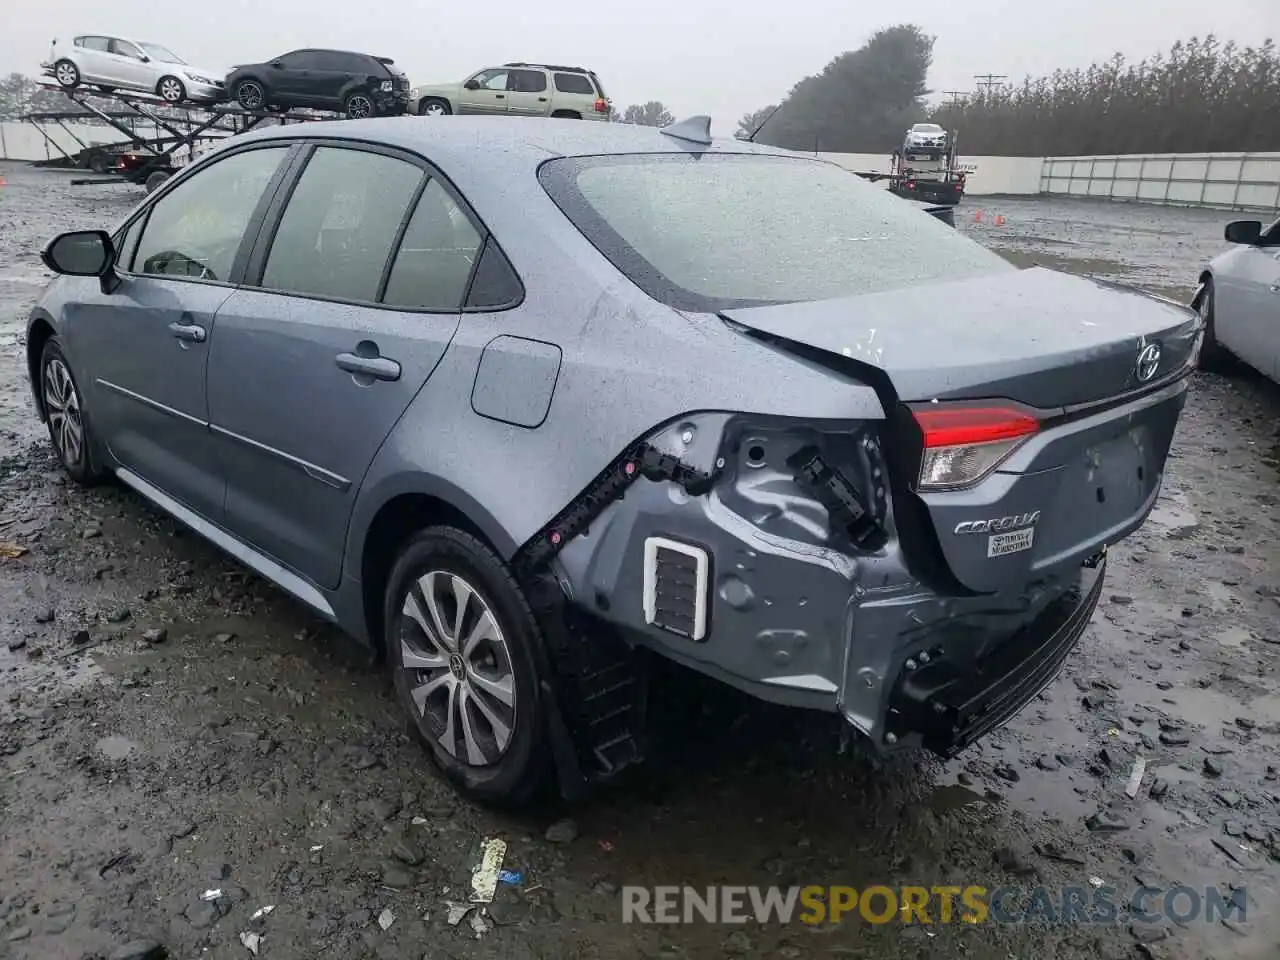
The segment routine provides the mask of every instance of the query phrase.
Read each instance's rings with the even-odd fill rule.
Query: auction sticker
[[[1028,527],[1024,529],[1006,533],[995,534],[988,537],[988,547],[987,552],[988,558],[992,558],[1032,549],[1035,527]]]

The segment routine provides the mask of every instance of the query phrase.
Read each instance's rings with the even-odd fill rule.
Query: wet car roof
[[[566,119],[515,117],[457,117],[429,118],[408,116],[362,120],[317,121],[253,131],[230,138],[237,143],[263,139],[333,138],[371,142],[406,149],[443,164],[463,160],[474,162],[478,151],[490,151],[490,159],[534,165],[552,157],[609,154],[678,152],[685,150],[699,152],[744,153],[809,157],[782,149],[729,138],[714,139],[710,146],[690,143],[661,133],[659,128],[630,124]]]

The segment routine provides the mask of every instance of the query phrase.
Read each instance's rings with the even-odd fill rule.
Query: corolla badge
[[[1040,520],[1040,510],[1030,512],[981,520],[960,522],[954,529],[953,533],[959,535],[997,533],[1033,526]]]
[[[1136,362],[1135,371],[1138,381],[1144,383],[1153,379],[1159,369],[1162,351],[1159,343],[1149,343],[1139,351]]]

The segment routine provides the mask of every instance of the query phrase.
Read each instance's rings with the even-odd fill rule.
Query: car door
[[[88,358],[92,378],[90,403],[95,426],[114,459],[123,467],[207,519],[221,519],[224,485],[209,433],[206,394],[206,363],[217,310],[233,292],[237,271],[247,259],[255,224],[260,221],[281,175],[288,145],[259,147],[224,156],[166,189],[130,223],[117,263],[118,286],[87,298],[71,318],[71,335],[78,353]]]
[[[112,62],[112,68],[116,81],[119,85],[150,92],[154,90],[156,82],[151,79],[154,70],[144,58],[144,52],[132,42],[117,38],[111,38],[108,55]]]
[[[210,419],[227,483],[225,516],[228,530],[273,560],[320,587],[334,588],[339,582],[348,521],[361,482],[380,445],[441,360],[454,334],[482,234],[447,187],[414,157],[370,146],[325,142],[312,150],[288,198],[281,197],[249,265],[250,283],[235,292],[219,309],[209,368]]]
[[[1243,361],[1269,377],[1276,377],[1280,351],[1280,220],[1263,233],[1258,244],[1236,249],[1224,269],[1217,273],[1215,288],[1215,331],[1221,343]]]
[[[308,58],[312,75],[307,92],[319,99],[334,105],[340,104],[345,89],[356,67],[362,65],[360,58],[337,51],[314,51]]]
[[[507,108],[508,69],[504,68],[493,68],[481,71],[465,82],[459,95],[458,114],[506,114]]]
[[[534,69],[511,69],[508,74],[507,93],[507,112],[512,115],[529,116],[544,116],[549,114],[551,104],[546,71]]]
[[[309,106],[315,102],[316,96],[314,88],[317,79],[316,70],[316,51],[304,50],[291,52],[271,61],[272,65],[267,81],[271,92],[282,94],[282,98],[288,105]]]
[[[86,82],[111,81],[116,80],[115,63],[109,52],[111,39],[103,36],[84,36],[75,38],[74,44],[76,57],[82,78]]]

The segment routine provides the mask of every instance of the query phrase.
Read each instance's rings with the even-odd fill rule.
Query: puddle
[[[1242,627],[1230,627],[1214,635],[1214,639],[1222,646],[1231,649],[1243,648],[1245,644],[1253,639],[1252,631]]]
[[[94,747],[109,760],[123,760],[128,758],[140,749],[137,743],[122,736],[112,735],[100,739]]]
[[[1159,501],[1148,516],[1147,523],[1162,529],[1167,533],[1187,535],[1199,527],[1198,517],[1190,507],[1185,494],[1179,493],[1170,493]]]

